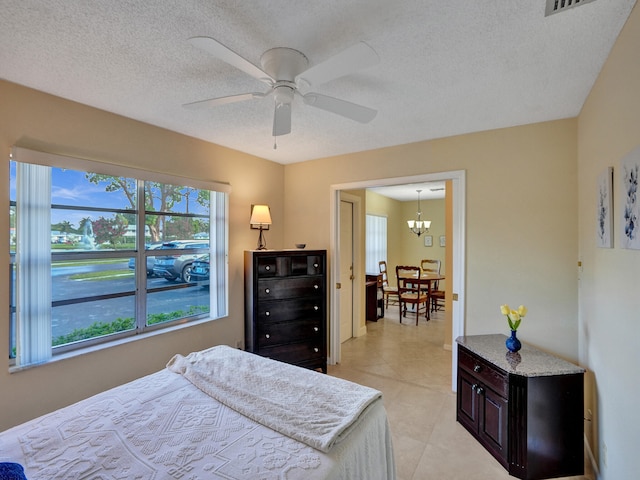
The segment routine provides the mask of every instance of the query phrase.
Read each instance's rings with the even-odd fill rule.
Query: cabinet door
[[[476,388],[476,395],[479,399],[478,426],[478,435],[487,449],[491,451],[494,455],[502,464],[506,466],[507,460],[507,425],[508,417],[507,400],[499,395],[489,388],[482,385]]]
[[[478,397],[476,393],[477,380],[464,370],[458,369],[457,404],[457,420],[471,432],[476,434],[478,427]]]

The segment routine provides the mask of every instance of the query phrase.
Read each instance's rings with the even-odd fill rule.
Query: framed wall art
[[[431,247],[433,244],[433,236],[429,235],[428,235],[424,237],[424,246],[427,247]]]
[[[613,248],[613,193],[612,189],[613,181],[613,167],[607,167],[598,177],[597,183],[598,187],[597,198],[597,212],[596,217],[597,227],[596,246],[603,248]]]
[[[621,247],[627,249],[640,249],[640,225],[638,224],[639,218],[638,179],[640,168],[640,147],[637,147],[620,161],[620,221],[621,219],[620,239]]]
[[[446,245],[446,240],[444,235],[442,235],[439,237],[439,241],[440,247],[445,247]]]

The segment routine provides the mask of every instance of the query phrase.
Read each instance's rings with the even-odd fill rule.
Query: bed
[[[0,462],[14,462],[23,466],[27,479],[101,479],[182,479],[187,480],[210,479],[395,479],[395,468],[390,431],[380,392],[358,384],[272,360],[225,346],[218,346],[203,351],[174,356],[163,370],[115,388],[0,433]]]

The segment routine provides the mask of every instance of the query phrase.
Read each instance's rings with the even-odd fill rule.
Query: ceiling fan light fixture
[[[294,95],[294,89],[287,85],[279,85],[274,88],[274,93],[275,105],[277,109],[284,105],[289,105],[292,103]]]

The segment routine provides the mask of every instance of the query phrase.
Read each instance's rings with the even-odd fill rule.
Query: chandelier
[[[431,221],[427,220],[422,220],[421,217],[422,212],[420,206],[420,192],[423,190],[417,189],[418,197],[418,208],[416,220],[409,220],[407,221],[410,231],[418,236],[418,237],[423,234],[429,231]]]

